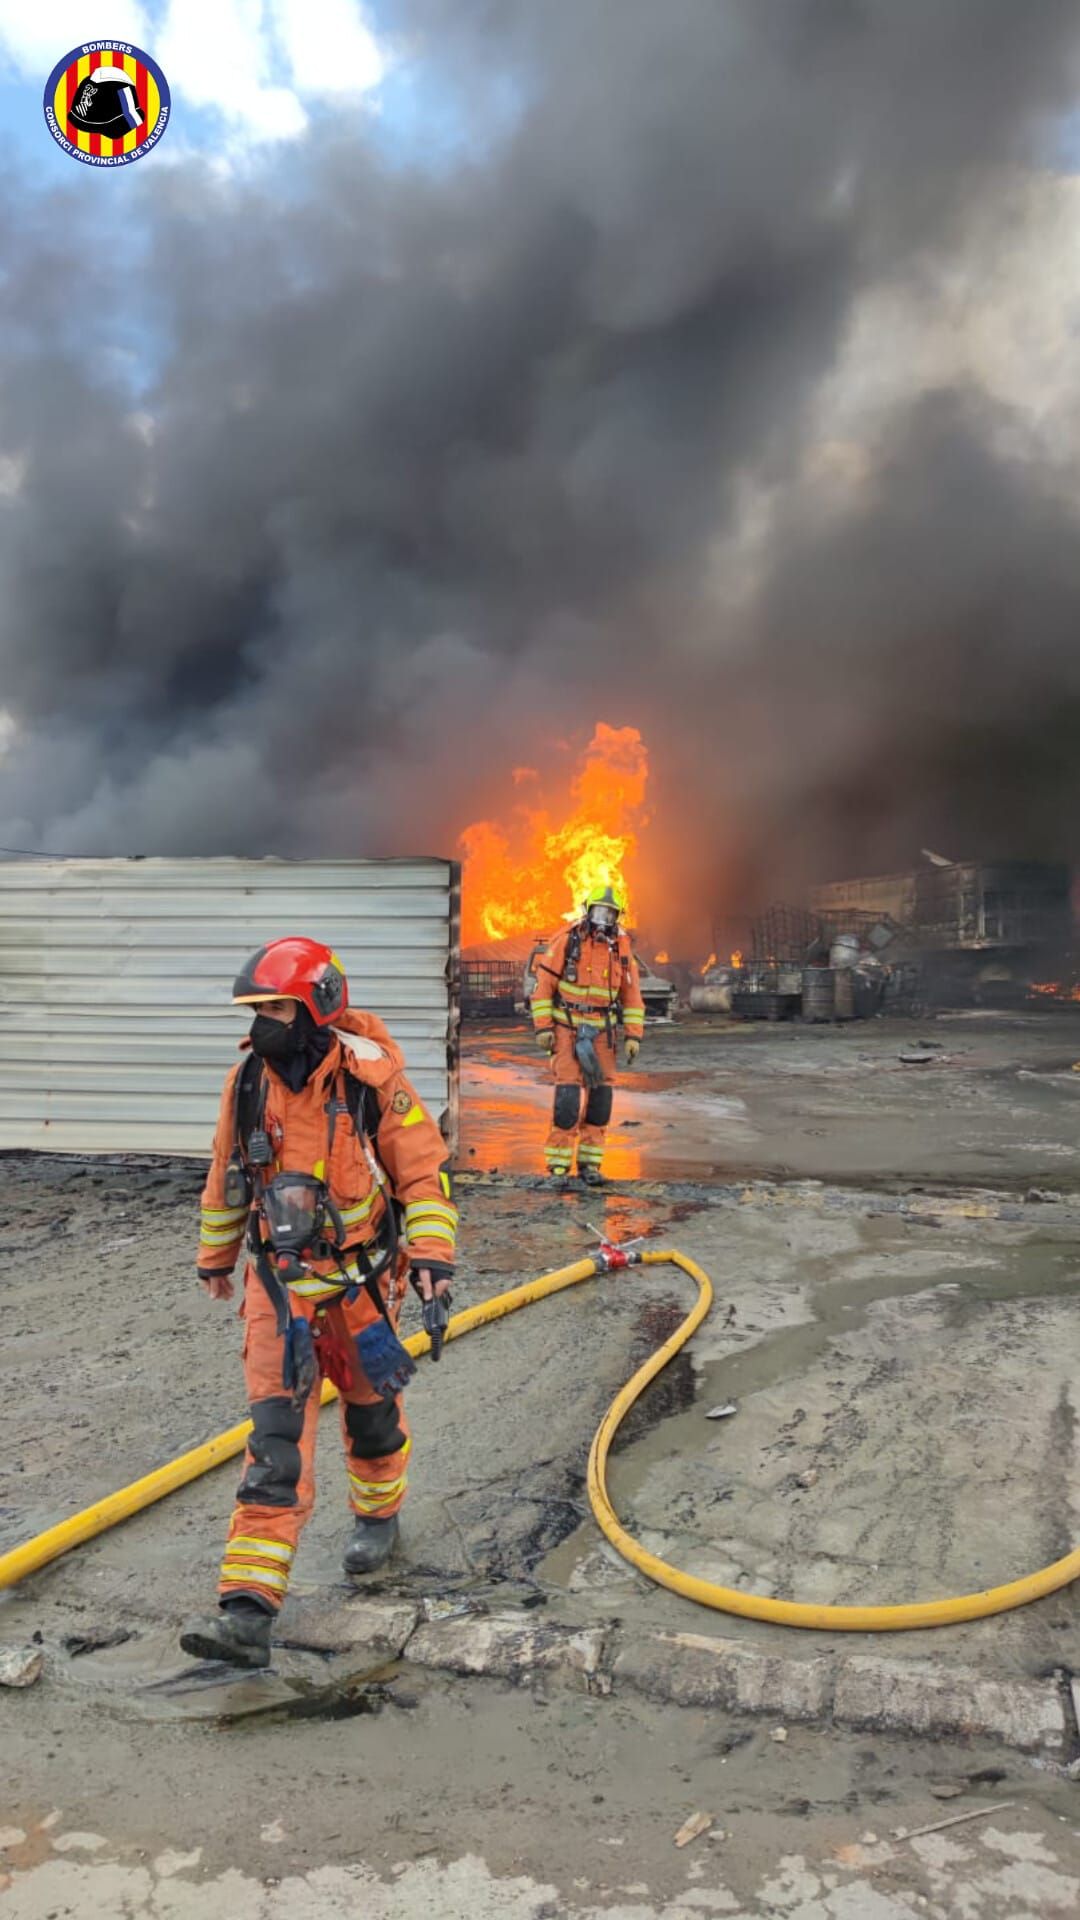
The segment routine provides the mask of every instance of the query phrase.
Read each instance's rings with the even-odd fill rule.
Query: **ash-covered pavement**
[[[1080,1016],[1056,1013],[845,1028],[649,1028],[646,1070],[620,1099],[609,1190],[555,1192],[537,1177],[549,1089],[524,1028],[466,1029],[462,1305],[578,1257],[596,1225],[616,1240],[644,1233],[701,1261],[717,1289],[714,1315],[635,1412],[609,1475],[617,1511],[645,1544],[682,1567],[745,1590],[823,1601],[901,1601],[998,1584],[1058,1558],[1080,1537],[1076,1461],[1078,1151]],[[663,1267],[600,1278],[456,1344],[409,1389],[416,1438],[404,1557],[374,1589],[385,1600],[483,1619],[516,1611],[627,1651],[564,1731],[569,1774],[530,1779],[516,1799],[501,1755],[551,1709],[492,1681],[421,1683],[434,1748],[452,1749],[466,1713],[485,1729],[469,1741],[468,1790],[515,1833],[529,1887],[490,1892],[512,1861],[482,1833],[471,1895],[493,1913],[583,1911],[641,1883],[626,1912],[674,1912],[667,1825],[709,1796],[722,1830],[751,1804],[760,1821],[743,1878],[725,1869],[717,1912],[906,1916],[908,1892],[948,1914],[949,1873],[980,1888],[976,1917],[1073,1910],[1019,1890],[1022,1864],[1067,1881],[1079,1871],[1071,1833],[1045,1834],[1076,1788],[1056,1778],[1078,1747],[1067,1678],[1080,1664],[1080,1603],[1073,1589],[1000,1619],[925,1635],[805,1636],[705,1611],[646,1583],[602,1544],[583,1491],[589,1440],[614,1391],[691,1302],[690,1283]],[[242,1414],[236,1315],[206,1302],[190,1271],[197,1168],[7,1160],[0,1241],[5,1257],[3,1544],[9,1546],[231,1424]],[[45,1640],[46,1679],[22,1696],[0,1695],[8,1749],[38,1798],[20,1823],[28,1834],[55,1799],[115,1843],[136,1840],[123,1808],[124,1751],[134,1780],[167,1752],[200,1802],[196,1757],[216,1735],[154,1712],[153,1685],[184,1662],[170,1651],[176,1622],[211,1594],[236,1468],[230,1464],[46,1570],[0,1601],[0,1641]],[[953,1675],[962,1704],[972,1674],[1057,1717],[1054,1736],[1021,1759],[997,1739],[1011,1786],[1039,1799],[1042,1838],[994,1847],[974,1832],[896,1889],[890,1906],[845,1905],[844,1874],[820,1859],[873,1826],[853,1774],[836,1786],[837,1755],[857,1752],[839,1706],[792,1730],[782,1790],[765,1722],[709,1705],[684,1676],[650,1702],[647,1649],[656,1648],[656,1687],[673,1637],[704,1635],[790,1663],[881,1657],[917,1690]],[[347,1525],[335,1416],[326,1415],[320,1449],[321,1498],[299,1554],[290,1625],[348,1600],[339,1560]],[[600,1792],[650,1839],[655,1860],[618,1875],[580,1811],[566,1813],[577,1754],[608,1725]],[[275,1763],[318,1737],[323,1753],[361,1752],[373,1806],[390,1790],[371,1778],[364,1718],[260,1729],[260,1798],[272,1802]],[[636,1750],[681,1725],[698,1760],[655,1818],[633,1813]],[[871,1727],[864,1738],[889,1749],[892,1799],[925,1806],[928,1750],[893,1746]],[[191,1821],[141,1786],[140,1847],[157,1818],[163,1844],[191,1843]],[[734,1728],[758,1757],[728,1807],[718,1745]],[[93,1716],[100,1713],[115,1782],[107,1807],[87,1774]],[[549,1870],[523,1834],[570,1831],[576,1871]],[[433,1862],[466,1852],[447,1809],[432,1822]],[[810,1830],[768,1839],[769,1817],[795,1796]],[[324,1787],[331,1811],[356,1800],[336,1757]],[[416,1853],[405,1840],[373,1861],[377,1877]],[[73,1650],[121,1631],[132,1638],[97,1655]],[[325,1839],[324,1859],[348,1863],[347,1842]],[[417,1686],[407,1659],[388,1692]],[[252,1842],[244,1872],[271,1871]],[[962,1767],[963,1737],[936,1755]],[[43,1885],[59,1912],[62,1876]]]
[[[616,1179],[713,1182],[749,1173],[835,1182],[964,1182],[1015,1189],[1024,1182],[1067,1186],[1080,1183],[1080,1073],[1070,1071],[1080,1056],[1080,1007],[999,1015],[976,1012],[945,1013],[915,1021],[885,1019],[824,1027],[709,1021],[701,1017],[647,1025],[642,1053],[617,1094],[607,1171]],[[514,1174],[540,1171],[539,1147],[550,1109],[549,1073],[524,1025],[506,1022],[465,1027],[463,1166]]]

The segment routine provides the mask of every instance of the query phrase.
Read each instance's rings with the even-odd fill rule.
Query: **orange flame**
[[[713,951],[700,969],[701,974],[704,975],[717,964],[717,955]]]
[[[599,721],[571,785],[572,810],[558,821],[546,807],[516,802],[508,826],[482,820],[467,827],[459,839],[464,854],[463,944],[551,931],[562,920],[573,918],[590,888],[611,884],[626,897],[625,924],[631,924],[627,872],[632,869],[639,849],[636,828],[644,825],[643,807],[648,774],[648,752],[637,728],[613,728]],[[531,769],[515,769],[514,780],[519,788],[538,778]]]
[[[666,950],[657,953],[654,957],[654,964],[665,965],[670,963],[670,957]]]
[[[1047,981],[1049,982],[1032,983],[1030,991],[1035,994],[1075,1002],[1080,1002],[1080,985],[1067,986],[1059,981]]]
[[[730,957],[730,964],[732,968],[737,970],[742,968],[743,962],[743,955],[741,950],[733,950]]]

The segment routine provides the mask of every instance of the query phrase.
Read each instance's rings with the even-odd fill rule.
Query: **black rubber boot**
[[[606,1184],[605,1179],[599,1169],[593,1166],[578,1168],[578,1176],[585,1185],[591,1187],[601,1187]]]
[[[380,1569],[389,1559],[397,1546],[399,1538],[399,1518],[395,1515],[384,1520],[357,1518],[354,1534],[345,1551],[343,1563],[346,1573],[354,1576],[367,1575]]]
[[[263,1669],[269,1666],[271,1657],[270,1641],[273,1616],[255,1601],[237,1600],[218,1610],[216,1614],[196,1620],[180,1634],[180,1646],[185,1653],[200,1659],[219,1660],[244,1669]]]

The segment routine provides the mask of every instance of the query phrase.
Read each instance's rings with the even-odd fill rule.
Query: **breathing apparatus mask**
[[[325,1181],[314,1175],[283,1171],[260,1186],[259,1204],[269,1246],[261,1249],[274,1281],[279,1305],[284,1311],[286,1343],[283,1381],[297,1407],[304,1404],[317,1376],[318,1364],[312,1330],[305,1317],[294,1312],[287,1289],[310,1273],[312,1260],[342,1261],[346,1254],[344,1224]],[[387,1205],[388,1238],[374,1262],[365,1247],[354,1247],[349,1255],[361,1272],[363,1280],[351,1282],[338,1264],[347,1299],[364,1286],[379,1316],[354,1336],[356,1356],[369,1383],[384,1399],[393,1400],[415,1372],[415,1364],[397,1334],[377,1284],[379,1274],[394,1261],[398,1243],[393,1203]],[[351,1376],[348,1358],[344,1359],[345,1374]],[[350,1379],[342,1378],[336,1384],[347,1387]]]
[[[587,916],[591,929],[609,936],[617,929],[619,916],[618,909],[611,905],[602,904],[589,907]]]
[[[296,1408],[304,1405],[320,1369],[347,1391],[353,1374],[347,1351],[336,1354],[334,1342],[325,1340],[296,1307],[292,1291],[313,1275],[314,1263],[331,1265],[336,1271],[327,1278],[349,1302],[364,1288],[378,1317],[354,1336],[355,1355],[370,1385],[383,1397],[392,1399],[416,1370],[410,1355],[398,1338],[377,1281],[387,1268],[393,1269],[400,1241],[394,1201],[385,1193],[384,1223],[377,1244],[347,1246],[344,1221],[322,1173],[283,1170],[273,1174],[274,1148],[264,1124],[265,1080],[262,1076],[253,1126],[241,1116],[241,1081],[237,1083],[237,1146],[225,1174],[225,1205],[251,1207],[247,1241],[258,1274],[274,1306],[279,1332],[285,1339],[283,1384]],[[252,1049],[265,1059],[298,1061],[311,1042],[301,1008],[291,1025],[258,1016],[252,1026]],[[355,1113],[353,1119],[377,1189],[385,1189],[386,1181]],[[327,1145],[321,1171],[329,1164],[339,1101],[328,1104]],[[300,1045],[286,1053],[277,1036],[299,1036]]]
[[[332,1200],[325,1182],[314,1175],[283,1171],[274,1176],[261,1190],[261,1209],[279,1278],[287,1285],[303,1278],[308,1270],[306,1262],[333,1258],[344,1249],[345,1231],[340,1212]]]
[[[326,1183],[315,1176],[285,1171],[274,1176],[261,1190],[261,1211],[271,1249],[269,1257],[276,1281],[286,1289],[309,1274],[312,1260],[340,1260],[345,1252],[345,1231],[340,1213],[330,1196]],[[363,1247],[354,1248],[351,1255],[363,1273],[362,1283],[376,1309],[378,1317],[354,1336],[356,1356],[370,1385],[384,1398],[392,1401],[416,1371],[413,1361],[398,1337],[376,1282],[378,1274],[393,1260],[397,1244],[392,1205],[386,1210],[391,1238],[374,1265]],[[283,1380],[297,1405],[303,1405],[315,1381],[317,1366],[315,1344],[308,1321],[289,1307]],[[346,1297],[352,1297],[356,1282],[346,1286]],[[346,1375],[352,1376],[347,1357],[344,1362]],[[348,1377],[336,1382],[348,1387]]]

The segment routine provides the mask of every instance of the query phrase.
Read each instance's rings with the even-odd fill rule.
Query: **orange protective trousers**
[[[572,1172],[576,1147],[578,1168],[590,1167],[600,1171],[616,1081],[616,1060],[614,1042],[603,1030],[593,1030],[596,1055],[603,1075],[603,1085],[589,1089],[582,1110],[581,1091],[586,1082],[575,1052],[575,1032],[569,1026],[556,1022],[552,1067],[555,1089],[552,1124],[544,1147],[548,1173],[568,1175]]]
[[[245,1271],[243,1364],[254,1431],[250,1437],[219,1579],[219,1598],[252,1596],[276,1612],[284,1599],[299,1538],[314,1506],[314,1464],[320,1397],[317,1383],[302,1408],[296,1408],[284,1384],[285,1338],[278,1330],[275,1308],[253,1267]],[[320,1369],[339,1384],[341,1426],[352,1511],[359,1517],[382,1520],[397,1513],[405,1497],[410,1435],[400,1396],[389,1402],[374,1390],[360,1368],[354,1337],[378,1316],[374,1303],[363,1290],[351,1304],[339,1295],[328,1303],[291,1296],[292,1311],[311,1322]],[[392,1286],[385,1275],[380,1285],[393,1324],[398,1325],[409,1263],[402,1258]]]

